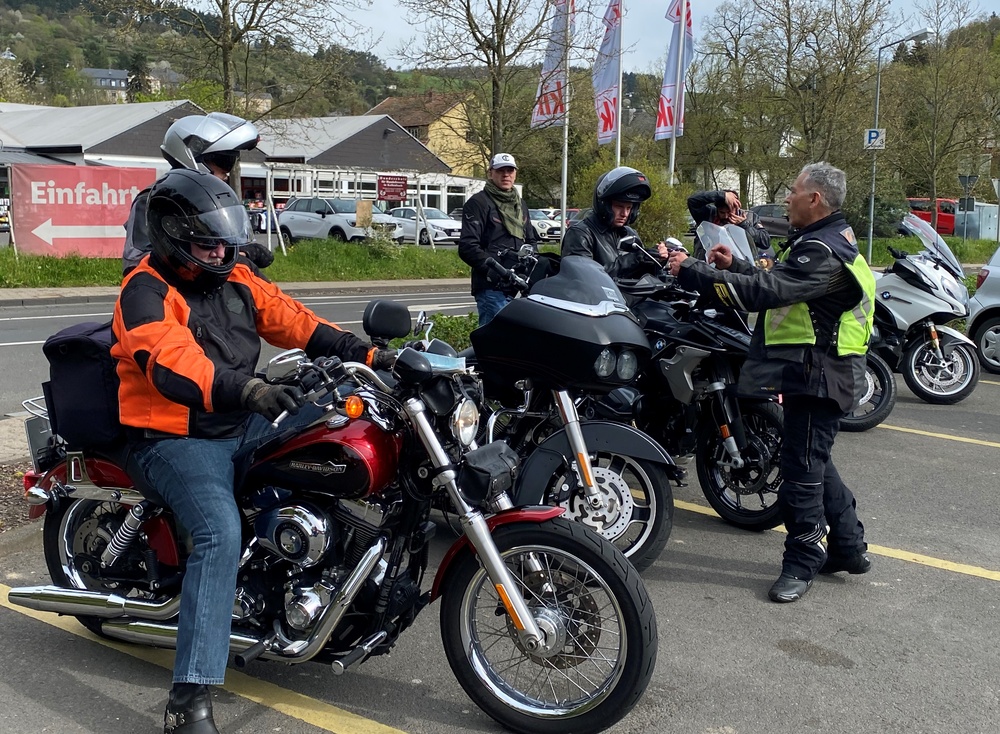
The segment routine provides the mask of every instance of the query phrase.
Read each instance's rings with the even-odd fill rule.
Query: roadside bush
[[[429,317],[434,324],[429,337],[439,339],[446,342],[456,349],[460,351],[472,345],[468,334],[478,327],[478,315],[474,311],[466,315],[444,315],[437,312]],[[408,337],[393,340],[390,345],[394,348],[401,348],[404,343],[414,338]],[[417,335],[422,338],[423,334]]]

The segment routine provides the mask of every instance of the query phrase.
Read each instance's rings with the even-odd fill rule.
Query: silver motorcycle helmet
[[[175,168],[185,168],[191,170],[206,170],[204,163],[211,162],[228,172],[232,169],[238,159],[240,151],[255,149],[260,139],[259,133],[254,124],[240,117],[224,113],[214,112],[207,115],[193,115],[180,118],[169,127],[160,146],[163,157]]]

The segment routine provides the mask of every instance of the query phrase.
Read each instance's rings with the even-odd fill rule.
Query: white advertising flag
[[[673,28],[659,102],[654,139],[661,140],[673,137],[676,131],[678,137],[683,134],[685,76],[693,58],[693,30],[689,0],[673,0],[666,16],[673,24]],[[684,36],[681,25],[682,1],[684,5]],[[679,53],[683,47],[683,58]]]
[[[592,79],[595,97],[595,104],[598,121],[598,144],[604,144],[614,141],[618,132],[618,103],[620,72],[619,66],[621,57],[620,32],[622,17],[622,0],[610,0],[604,19],[605,32],[603,40],[593,67]]]
[[[567,59],[569,46],[572,41],[573,26],[575,18],[574,0],[551,0],[554,8],[551,31],[542,66],[541,75],[530,125],[533,128],[561,125],[566,115],[566,106],[568,91]]]

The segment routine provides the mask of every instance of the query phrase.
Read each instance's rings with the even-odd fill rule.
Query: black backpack
[[[119,419],[118,391],[119,385],[115,361],[109,352],[115,340],[110,321],[105,323],[87,322],[70,326],[49,337],[41,348],[50,364],[50,381],[43,386],[52,432],[62,437],[70,449],[88,449],[118,443],[125,435]]]

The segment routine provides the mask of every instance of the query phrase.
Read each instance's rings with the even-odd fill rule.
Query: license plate
[[[36,472],[42,472],[39,463],[39,450],[44,448],[48,445],[49,439],[52,436],[51,427],[48,419],[38,416],[32,416],[25,421],[25,432],[33,466]]]

